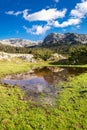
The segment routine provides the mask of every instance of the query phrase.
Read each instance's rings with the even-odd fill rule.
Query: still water
[[[37,67],[39,68],[35,68],[26,73],[19,74],[6,76],[3,80],[2,78],[2,83],[5,84],[9,84],[15,86],[15,85],[19,87],[23,90],[24,90],[26,99],[28,99],[36,101],[43,102],[49,104],[53,104],[58,96],[60,90],[56,87],[60,82],[67,81],[68,78],[74,76],[80,75],[82,73],[87,72],[87,69],[85,68],[75,68],[69,67],[65,68],[53,67]]]

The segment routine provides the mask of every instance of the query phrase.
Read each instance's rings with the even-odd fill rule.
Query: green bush
[[[69,61],[74,64],[86,64],[87,62],[87,47],[85,46],[79,46],[81,47],[73,48],[71,51]]]
[[[53,52],[54,51],[52,51],[49,49],[44,48],[42,49],[43,48],[38,49],[40,48],[36,49],[35,51],[35,48],[32,52],[33,55],[34,53],[34,57],[38,59],[40,58],[44,60],[45,61],[47,61],[51,56]]]

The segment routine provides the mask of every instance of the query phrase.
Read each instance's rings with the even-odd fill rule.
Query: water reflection
[[[21,89],[25,91],[27,99],[32,98],[32,100],[44,102],[52,104],[54,103],[54,101],[58,95],[59,91],[56,87],[56,85],[57,85],[62,81],[66,81],[69,76],[75,76],[81,74],[79,73],[87,72],[87,69],[85,68],[66,68],[50,67],[41,67],[34,69],[31,71],[30,69],[30,72],[23,74],[10,75],[5,77],[2,81],[3,84],[7,83],[8,84],[12,85],[16,85],[20,87]],[[43,95],[45,96],[42,96]]]

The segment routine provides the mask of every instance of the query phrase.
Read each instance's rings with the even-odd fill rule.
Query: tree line
[[[68,62],[72,64],[81,64],[85,63],[83,64],[87,63],[87,45],[85,44],[61,44],[57,45],[57,44],[49,46],[39,47],[32,48],[20,47],[16,47],[5,45],[0,44],[0,51],[10,53],[20,53],[29,54],[33,54],[35,58],[38,58],[36,59],[40,58],[46,61],[48,59],[52,56],[53,53],[64,54],[64,55],[68,55],[69,59],[68,57]]]

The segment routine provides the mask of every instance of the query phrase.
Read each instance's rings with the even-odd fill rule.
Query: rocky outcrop
[[[10,60],[14,58],[17,58],[22,59],[28,62],[36,62],[36,60],[35,60],[33,55],[31,54],[14,54],[2,52],[0,52],[0,60],[5,59],[6,60]]]
[[[67,43],[71,44],[78,43],[87,44],[87,35],[83,34],[71,33],[60,34],[56,33],[52,33],[50,34],[44,39],[43,44],[44,45],[56,44]]]
[[[52,54],[52,56],[47,60],[50,61],[57,61],[65,59],[66,59],[68,58],[63,56],[63,55],[56,53]]]

